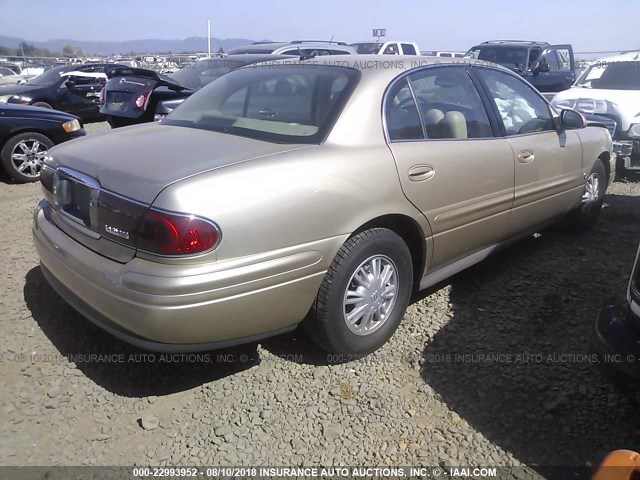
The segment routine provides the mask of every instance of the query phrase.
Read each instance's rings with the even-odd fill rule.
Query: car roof
[[[272,50],[276,50],[285,47],[291,47],[310,48],[319,47],[330,48],[328,47],[342,48],[350,46],[342,42],[320,41],[292,41],[290,42],[258,42],[243,46],[236,47],[229,50],[229,55],[233,55],[234,50],[252,51],[253,50],[257,51]]]
[[[463,61],[459,58],[451,57],[420,56],[412,55],[388,55],[366,54],[353,54],[351,55],[334,55],[317,57],[301,60],[296,56],[278,60],[277,64],[321,65],[321,66],[353,68],[361,71],[363,76],[384,78],[388,80],[404,72],[419,67],[433,65],[443,66],[450,65],[479,66],[495,68],[521,78],[511,70],[502,66],[484,61],[474,60]],[[270,60],[262,64],[268,66],[274,64]],[[242,68],[249,68],[262,65],[260,63]]]
[[[282,59],[289,59],[297,56],[278,54],[268,54],[262,53],[260,54],[232,54],[222,57],[216,57],[208,59],[198,60],[197,63],[206,62],[218,62],[223,63],[226,61],[234,61],[246,63],[253,63],[265,61],[270,61]]]
[[[380,41],[373,40],[369,40],[354,42],[349,44],[349,45],[362,44],[374,44],[395,43],[408,43],[412,44],[417,42],[415,42],[411,40],[402,40],[394,39],[392,40],[378,40]]]
[[[524,47],[533,46],[546,46],[551,45],[547,42],[536,41],[520,40],[489,40],[476,45],[471,48],[475,48],[483,46],[502,47],[507,47],[520,46]]]
[[[602,62],[600,63],[612,62],[635,61],[640,61],[640,50],[631,51],[623,52],[620,54],[596,60],[595,63]]]

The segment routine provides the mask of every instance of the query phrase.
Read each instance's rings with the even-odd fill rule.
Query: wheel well
[[[25,133],[37,133],[42,135],[48,138],[51,142],[56,143],[47,133],[36,128],[23,128],[18,130],[9,132],[7,135],[0,139],[0,149],[4,148],[5,144],[12,138],[18,135]]]
[[[597,159],[601,160],[604,166],[607,176],[607,185],[611,175],[610,159],[610,155],[609,152],[603,152]]]
[[[408,246],[412,258],[414,279],[414,285],[417,286],[420,282],[425,265],[426,259],[426,246],[424,234],[421,228],[416,221],[407,216],[398,214],[390,214],[373,219],[361,226],[353,232],[353,235],[372,228],[385,228],[394,232],[400,236]]]
[[[29,127],[30,128],[22,128],[18,130],[10,132],[6,137],[6,140],[10,140],[9,139],[21,134],[26,133],[37,133],[42,135],[46,137],[50,140],[55,143],[54,141],[48,133],[44,131],[37,128],[33,128]]]

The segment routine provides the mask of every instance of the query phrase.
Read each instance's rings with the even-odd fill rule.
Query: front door
[[[571,45],[556,45],[545,49],[540,57],[532,66],[532,76],[527,79],[541,92],[557,92],[565,90],[571,87],[576,78],[575,60]]]
[[[582,148],[578,133],[570,130],[557,131],[551,108],[541,95],[516,75],[490,68],[477,68],[477,72],[485,85],[503,125],[504,132],[513,151],[515,174],[515,195],[510,226],[514,234],[529,229],[568,212],[576,203],[583,188],[582,169]]]

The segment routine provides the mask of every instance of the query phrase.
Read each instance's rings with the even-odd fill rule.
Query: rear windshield
[[[519,47],[492,46],[473,47],[465,56],[476,59],[498,64],[511,69],[527,69],[529,60],[527,48]]]
[[[382,43],[378,43],[372,42],[370,43],[366,42],[364,43],[356,43],[349,45],[355,48],[358,54],[377,54],[383,45]]]
[[[355,69],[331,66],[295,64],[276,64],[272,63],[241,68],[219,78],[193,95],[166,117],[162,124],[203,129],[279,143],[321,143],[333,125],[360,78],[360,73]]]

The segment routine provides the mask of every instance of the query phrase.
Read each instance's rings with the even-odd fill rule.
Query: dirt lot
[[[625,179],[612,185],[597,229],[581,236],[554,230],[524,241],[456,277],[412,303],[398,333],[380,352],[361,360],[344,363],[321,352],[298,332],[254,344],[190,357],[159,355],[137,350],[99,330],[64,303],[43,279],[31,241],[31,214],[39,198],[39,186],[1,183],[0,278],[0,465],[207,465],[528,465],[524,471],[547,475],[540,465],[582,465],[598,462],[607,451],[621,447],[640,448],[640,414],[629,400],[612,388],[589,354],[588,333],[600,306],[622,301],[640,235],[640,184]],[[89,130],[101,130],[105,125],[92,124]]]

